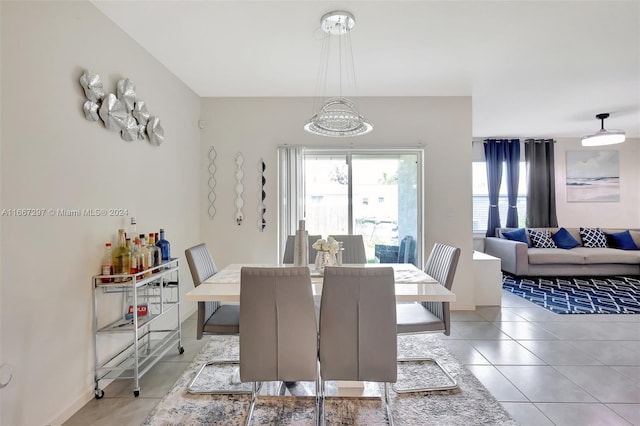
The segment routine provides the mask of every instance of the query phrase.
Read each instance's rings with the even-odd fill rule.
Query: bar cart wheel
[[[183,354],[184,352],[184,348],[183,346],[179,346],[178,349],[179,354]]]
[[[138,390],[134,390],[133,393],[134,397],[138,397],[140,395],[140,391]]]
[[[104,391],[101,389],[95,389],[94,394],[96,399],[100,399],[104,397]]]

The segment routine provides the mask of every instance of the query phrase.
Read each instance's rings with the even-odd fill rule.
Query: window
[[[381,260],[380,253],[395,249],[396,255],[404,237],[411,237],[415,243],[402,246],[416,248],[414,255],[409,257],[421,265],[422,195],[422,150],[375,150],[303,149],[302,158],[303,194],[285,196],[286,191],[281,191],[280,204],[285,213],[280,214],[281,239],[293,233],[297,220],[305,217],[308,234],[327,236],[333,234],[363,234],[368,262],[377,262]],[[303,204],[302,209],[285,203],[287,199]],[[281,170],[281,181],[289,180],[288,175]],[[292,211],[297,212],[297,217],[285,214]]]
[[[486,164],[483,160],[482,162],[473,162],[473,189],[472,193],[473,197],[473,232],[486,232],[487,228],[489,203],[486,170]],[[516,205],[518,210],[519,227],[525,227],[526,219],[526,204],[527,200],[526,185],[526,167],[525,162],[520,162],[520,170],[517,201]],[[508,205],[506,181],[506,173],[503,169],[502,180],[498,201],[501,223],[504,227],[506,223]]]

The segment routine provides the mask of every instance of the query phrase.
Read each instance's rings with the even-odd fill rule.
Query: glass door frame
[[[354,155],[358,156],[363,155],[379,156],[390,155],[416,155],[416,178],[417,184],[416,191],[417,203],[416,210],[417,208],[416,226],[417,230],[416,241],[416,260],[419,266],[424,264],[423,254],[424,240],[425,240],[423,232],[424,226],[424,219],[423,215],[424,207],[424,148],[342,148],[334,147],[330,148],[314,147],[307,147],[304,151],[304,157],[315,155],[327,155],[344,156],[346,161],[348,172],[348,233],[352,235],[354,226],[353,213],[353,176],[352,159]],[[303,200],[304,215],[306,216],[306,204]],[[306,195],[301,198],[306,201]]]

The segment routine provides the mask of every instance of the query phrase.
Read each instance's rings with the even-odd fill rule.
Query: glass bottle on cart
[[[161,252],[161,254],[162,262],[166,262],[170,260],[170,245],[169,241],[166,240],[165,237],[164,229],[160,229],[160,236],[159,241],[156,242],[156,246],[160,248]]]
[[[116,248],[113,252],[113,272],[115,275],[126,274],[130,274],[130,267],[132,254],[130,250],[126,247],[125,236],[125,229],[119,229],[118,244]],[[116,282],[122,282],[127,278],[118,277],[113,280]]]

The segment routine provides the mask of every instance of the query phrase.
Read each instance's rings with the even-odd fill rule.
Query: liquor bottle
[[[130,225],[128,229],[127,237],[131,238],[133,243],[134,241],[135,243],[135,239],[138,235],[137,230],[137,222],[135,217],[131,217],[130,220]]]
[[[141,245],[139,236],[137,236],[136,238],[135,236],[134,252],[134,256],[136,259],[137,268],[137,272],[142,272],[144,269],[144,261],[141,250]]]
[[[151,259],[151,254],[146,244],[146,238],[144,234],[140,234],[139,238],[140,242],[140,257],[142,265],[142,271],[149,271],[144,274],[145,278],[146,277],[151,275],[151,271],[150,268],[152,268]]]
[[[158,271],[157,267],[162,263],[161,258],[161,253],[160,248],[155,245],[155,238],[154,233],[149,233],[149,238],[148,236],[149,241],[147,247],[151,251],[152,263],[153,267],[156,268],[153,272],[157,272]]]
[[[111,243],[105,243],[105,249],[102,261],[101,270],[101,275],[113,275],[113,259],[112,261],[113,254],[112,247]],[[113,282],[113,278],[102,278],[101,281],[105,283]]]
[[[129,267],[131,263],[132,253],[127,247],[124,235],[124,229],[119,229],[118,244],[115,250],[113,250],[112,263],[113,261],[113,273],[117,275],[120,274],[129,274],[130,272]],[[122,282],[128,279],[121,277],[119,277],[114,279],[115,282]]]
[[[160,248],[161,252],[161,254],[162,262],[166,262],[170,260],[170,243],[165,239],[164,230],[165,229],[160,229],[160,239],[156,242],[156,246]]]
[[[132,254],[129,269],[129,273],[131,274],[135,274],[138,272],[137,263],[137,259],[135,255],[135,250],[131,238],[126,238],[126,242],[127,246],[128,247]]]

